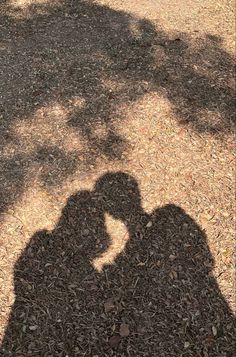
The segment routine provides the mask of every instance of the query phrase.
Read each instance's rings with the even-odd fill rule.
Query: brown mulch
[[[52,3],[46,0],[0,1],[0,296],[0,356],[133,356],[137,357],[172,356],[234,356],[236,344],[235,297],[235,260],[234,191],[235,161],[234,152],[235,106],[233,13],[234,5],[232,1],[180,2],[178,6],[168,1],[124,2],[120,0],[80,1],[59,0]]]

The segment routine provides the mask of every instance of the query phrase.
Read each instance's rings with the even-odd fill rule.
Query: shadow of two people
[[[142,208],[140,192],[136,180],[127,174],[120,172],[106,174],[97,181],[93,191],[81,191],[70,197],[63,211],[56,227],[52,232],[42,231],[35,234],[15,265],[15,290],[16,298],[0,352],[3,356],[233,356],[235,336],[235,320],[211,272],[214,262],[208,247],[205,234],[184,210],[172,204],[156,209],[150,216]],[[105,219],[106,213],[123,222],[127,229],[129,237],[126,247],[113,264],[104,266],[102,272],[98,272],[93,266],[92,262],[106,251],[112,243],[106,228]],[[119,337],[119,327],[125,323],[128,330],[124,339]],[[113,347],[110,341],[117,342]]]

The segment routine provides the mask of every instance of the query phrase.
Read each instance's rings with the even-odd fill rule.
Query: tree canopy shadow
[[[134,178],[122,172],[104,174],[96,183],[93,191],[80,191],[70,197],[53,232],[44,230],[35,234],[15,265],[15,275],[14,280],[16,297],[0,352],[1,356],[140,356],[234,356],[236,330],[235,319],[212,274],[214,261],[207,244],[207,238],[196,222],[181,208],[172,204],[155,209],[150,215],[143,210],[138,184]],[[94,261],[108,252],[113,242],[108,233],[105,221],[106,213],[123,223],[129,233],[125,249],[118,255],[113,263],[108,261],[100,272],[94,268]]]
[[[97,157],[103,156],[111,160],[120,160],[129,143],[121,136],[117,127],[124,117],[119,109],[123,103],[132,103],[150,92],[160,92],[168,99],[181,125],[188,125],[193,130],[212,134],[229,133],[233,125],[235,105],[232,81],[234,70],[234,60],[223,48],[221,39],[208,34],[203,38],[195,40],[184,34],[170,34],[148,20],[135,18],[121,11],[115,11],[106,6],[97,5],[92,1],[62,1],[58,7],[49,3],[33,4],[29,7],[27,16],[22,16],[20,8],[14,7],[6,0],[1,2],[2,6],[0,17],[1,28],[0,37],[0,60],[1,82],[0,105],[0,124],[1,136],[0,149],[2,153],[2,183],[0,192],[1,212],[24,188],[24,179],[27,175],[29,165],[37,165],[39,158],[38,151],[44,150],[49,156],[60,149],[62,160],[55,159],[48,167],[48,158],[43,164],[46,171],[53,165],[60,166],[62,161],[68,163],[68,169],[61,175],[56,175],[55,181],[46,180],[45,185],[58,184],[78,168],[82,161],[96,162]],[[45,137],[45,150],[40,147],[29,153],[24,152],[19,143],[20,139],[13,129],[16,122],[27,121],[39,109],[57,102],[69,112],[66,124],[87,144],[85,152],[67,153],[63,148],[53,147]],[[4,148],[12,143],[18,147],[17,154],[9,154]],[[7,185],[8,173],[12,166],[18,166]],[[54,137],[59,136],[59,129],[55,131]],[[81,103],[77,106],[70,104],[76,101]],[[101,128],[102,134],[97,133],[97,127]]]

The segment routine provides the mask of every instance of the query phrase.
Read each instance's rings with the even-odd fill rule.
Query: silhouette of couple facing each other
[[[139,357],[176,356],[234,356],[235,337],[235,319],[216,282],[211,273],[214,262],[208,247],[205,234],[184,210],[172,204],[157,209],[151,214],[145,213],[142,207],[139,189],[136,180],[126,173],[119,172],[104,174],[96,183],[93,191],[80,191],[69,198],[56,227],[52,232],[44,231],[37,232],[33,237],[15,265],[15,300],[0,352],[1,356],[131,356]],[[105,265],[100,273],[93,266],[93,261],[106,252],[112,243],[106,228],[105,214],[109,214],[126,226],[129,238],[124,249],[116,258],[113,264]],[[121,326],[125,327],[126,331],[122,336]]]

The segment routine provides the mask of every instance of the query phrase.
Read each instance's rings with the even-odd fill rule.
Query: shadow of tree
[[[34,152],[25,153],[19,143],[16,156],[5,153],[4,148],[12,142],[20,141],[13,129],[16,123],[27,122],[37,111],[54,103],[60,104],[68,114],[65,125],[70,128],[86,143],[86,149],[82,154],[77,152],[69,153],[48,143],[49,137],[39,144],[39,151],[45,145],[49,156],[59,149],[69,169],[54,180],[46,180],[46,184],[58,184],[73,172],[83,161],[96,162],[97,157],[103,156],[110,160],[120,160],[127,149],[128,145],[127,139],[121,136],[117,127],[124,117],[119,109],[123,103],[131,103],[151,92],[160,92],[168,99],[181,125],[188,125],[197,132],[205,132],[216,135],[229,133],[234,123],[234,88],[232,82],[234,70],[234,60],[223,48],[221,39],[210,35],[200,39],[194,39],[184,34],[175,35],[166,33],[158,25],[146,20],[137,19],[121,11],[115,11],[105,6],[98,5],[91,1],[63,1],[57,6],[48,3],[31,5],[26,16],[22,15],[20,8],[14,7],[7,1],[3,1],[0,16],[1,29],[0,38],[0,64],[1,78],[0,113],[1,118],[0,127],[2,138],[0,143],[3,165],[9,167],[20,157],[20,170],[15,172],[5,188],[6,177],[3,168],[1,196],[2,210],[19,194],[19,187],[23,188],[28,166],[38,163],[37,147]],[[52,165],[46,158],[43,171],[49,171]],[[54,137],[60,136],[60,127],[54,131]],[[61,160],[54,159],[56,167],[61,165]],[[101,128],[102,134],[98,135],[96,129]],[[74,160],[77,154],[78,161]],[[11,191],[11,196],[6,194]]]
[[[211,273],[214,262],[208,247],[205,234],[195,222],[180,207],[169,205],[157,209],[149,215],[143,210],[138,184],[134,178],[122,172],[106,174],[97,181],[93,191],[80,191],[69,198],[57,225],[53,231],[40,231],[35,234],[15,265],[15,290],[16,298],[0,352],[2,356],[176,356],[233,356],[236,329],[235,320]],[[109,235],[105,222],[106,213],[125,225],[128,233],[123,239],[127,245],[120,254],[119,248]],[[115,262],[106,261],[101,272],[94,270],[94,262],[102,256],[106,256],[113,243],[119,252]]]

